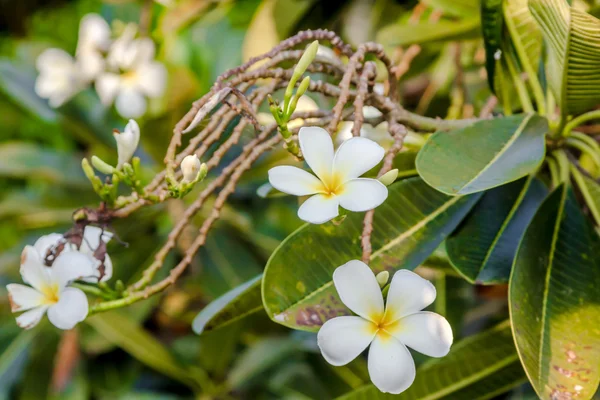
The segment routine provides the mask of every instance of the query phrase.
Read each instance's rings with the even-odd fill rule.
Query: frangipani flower
[[[298,211],[299,218],[310,223],[319,224],[326,222],[339,215],[339,206],[351,211],[362,212],[375,208],[384,202],[388,195],[388,189],[376,179],[358,178],[363,174],[373,168],[383,159],[384,149],[376,143],[366,138],[354,137],[344,142],[334,154],[333,143],[327,131],[318,127],[302,127],[298,134],[301,150],[305,160],[316,176],[294,166],[278,166],[269,170],[269,180],[272,186],[282,192],[298,196],[313,195],[301,205]]]
[[[63,252],[54,259],[52,267],[45,267],[42,256],[35,247],[26,246],[21,257],[21,274],[23,281],[31,286],[16,284],[7,285],[12,312],[24,312],[16,318],[18,325],[25,329],[30,329],[38,323],[47,311],[50,322],[60,329],[71,329],[79,322],[84,320],[88,313],[88,301],[83,291],[68,286],[72,281],[92,276],[94,271],[92,260],[87,256],[79,252]]]
[[[155,46],[150,38],[134,38],[137,30],[136,25],[130,24],[126,28],[122,36],[115,40],[110,49],[107,59],[108,67],[116,72],[103,72],[96,81],[96,89],[103,104],[109,105],[115,102],[117,111],[125,118],[136,118],[141,116],[146,112],[147,102],[146,97],[154,98],[162,96],[166,86],[167,71],[164,65],[154,60],[155,52]]]
[[[130,161],[138,146],[140,137],[140,130],[139,126],[135,120],[130,119],[123,132],[119,132],[116,129],[113,135],[117,143],[118,157],[118,163],[116,168],[119,169],[126,163]]]
[[[353,260],[336,269],[333,275],[333,280],[341,301],[358,316],[344,316],[330,319],[323,325],[318,333],[318,345],[324,358],[331,364],[337,366],[345,365],[357,357],[370,345],[368,360],[369,375],[373,383],[380,391],[396,394],[403,392],[413,383],[415,376],[415,365],[407,346],[430,357],[443,357],[448,353],[453,340],[452,330],[446,319],[436,313],[420,311],[433,302],[436,296],[435,288],[430,282],[407,270],[399,270],[392,278],[385,306],[380,287],[371,269],[361,261]]]

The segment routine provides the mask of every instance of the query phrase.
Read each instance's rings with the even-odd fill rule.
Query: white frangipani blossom
[[[109,105],[115,102],[116,108],[120,115],[127,118],[136,118],[141,116],[146,112],[147,106],[146,97],[153,98],[160,97],[164,92],[166,86],[167,72],[163,64],[154,60],[155,54],[155,46],[152,40],[148,38],[135,38],[137,27],[133,24],[129,24],[119,38],[115,40],[110,48],[107,58],[107,63],[110,70],[100,74],[96,81],[96,89],[103,104]]]
[[[36,247],[26,246],[21,257],[21,266],[20,270],[23,281],[31,286],[19,284],[11,284],[7,285],[12,312],[24,312],[16,318],[18,325],[26,330],[36,326],[46,312],[51,323],[61,329],[70,329],[85,319],[88,313],[88,301],[83,291],[79,289],[67,286],[73,281],[94,275],[93,264],[89,257],[79,252],[63,252],[57,256],[51,267],[45,267],[44,262],[44,256],[36,250],[37,242]],[[46,238],[46,242],[50,239]]]
[[[201,163],[197,155],[193,154],[194,155],[189,155],[185,157],[182,161],[180,166],[183,176],[182,183],[188,183],[194,181],[198,175],[201,167]]]
[[[324,358],[332,365],[337,366],[345,365],[357,357],[370,345],[368,357],[368,368],[371,381],[382,392],[397,394],[406,390],[413,382],[416,374],[414,361],[407,347],[431,357],[443,357],[449,352],[453,339],[451,327],[445,318],[432,312],[421,311],[435,300],[436,294],[435,287],[428,281],[408,270],[399,270],[392,278],[385,306],[381,290],[375,276],[370,268],[361,261],[353,260],[336,269],[333,275],[333,280],[341,301],[358,316],[344,316],[330,319],[323,325],[318,333],[318,345]]]
[[[119,169],[126,163],[130,161],[138,146],[140,137],[140,130],[139,126],[135,120],[130,119],[123,132],[118,132],[116,129],[113,135],[117,143],[118,157],[118,163],[116,168]]]
[[[282,192],[298,196],[313,195],[301,205],[298,211],[299,218],[310,223],[319,224],[326,222],[339,215],[339,206],[350,211],[361,212],[375,208],[384,202],[388,195],[387,187],[377,180],[359,177],[374,167],[383,159],[384,149],[376,143],[366,138],[354,137],[344,142],[335,153],[331,138],[325,129],[318,127],[302,127],[298,134],[301,150],[305,160],[316,176],[294,166],[278,166],[269,170],[269,181],[273,187]]]

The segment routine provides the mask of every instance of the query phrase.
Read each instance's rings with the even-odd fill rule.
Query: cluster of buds
[[[206,163],[201,163],[197,155],[193,154],[185,157],[182,161],[180,167],[182,174],[182,179],[178,182],[172,178],[167,178],[168,187],[170,195],[175,198],[181,198],[191,191],[195,184],[201,181],[206,177],[208,169]]]

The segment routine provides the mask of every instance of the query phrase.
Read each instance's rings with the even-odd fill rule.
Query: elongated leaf
[[[597,225],[600,225],[600,185],[593,179],[583,174],[575,167],[571,165],[571,173],[575,180],[580,191]]]
[[[387,26],[380,30],[377,36],[377,41],[387,46],[404,46],[412,44],[421,44],[436,41],[449,41],[467,38],[477,38],[480,33],[480,21],[478,16],[466,18],[460,21],[441,21],[434,23],[408,24],[402,25],[396,24]]]
[[[495,81],[497,60],[495,56],[500,49],[503,37],[503,23],[502,0],[482,0],[480,8],[481,16],[481,25],[486,54],[486,66],[488,83],[492,92],[496,92]]]
[[[538,395],[543,399],[556,398],[574,398],[589,399],[594,394],[600,380],[600,291],[600,239],[589,222],[578,207],[571,189],[563,183],[544,202],[528,227],[518,250],[509,284],[509,300],[510,312],[518,353],[529,378]]]
[[[0,355],[0,392],[4,390],[8,390],[10,386],[17,377],[14,374],[16,368],[16,373],[20,369],[15,367],[18,363],[18,361],[26,352],[30,344],[39,332],[39,330],[30,330],[28,331],[20,331],[17,335],[3,351]]]
[[[180,365],[165,347],[135,322],[121,314],[113,311],[88,318],[86,321],[108,340],[120,347],[132,356],[148,366],[172,378],[189,386],[194,387],[194,382],[189,372]]]
[[[565,0],[530,0],[529,5],[531,12],[541,28],[544,37],[548,45],[547,75],[549,84],[564,114],[578,114],[596,106],[600,97],[600,41],[600,20],[575,7],[570,7]]]
[[[488,284],[492,283],[507,282],[519,242],[525,230],[547,193],[547,189],[542,182],[532,177],[527,177],[503,186],[489,190],[483,196],[481,200],[459,228],[447,239],[446,244],[448,255],[453,265],[468,281]]]
[[[339,227],[331,223],[320,225],[305,225],[288,237],[272,255],[265,270],[262,284],[263,302],[268,314],[274,321],[295,329],[315,331],[329,318],[349,314],[349,310],[340,302],[332,280],[333,270],[352,259],[360,259],[362,254],[360,240],[363,227],[363,214],[354,213],[348,216]],[[385,203],[377,208],[374,217],[374,228],[371,240],[373,249],[370,265],[375,272],[386,270],[393,271],[404,268],[413,269],[422,263],[457,225],[476,202],[479,196],[459,197],[449,197],[431,188],[418,178],[409,178],[389,187],[389,196]]]
[[[486,399],[510,389],[525,381],[525,375],[518,359],[512,337],[509,323],[505,322],[489,331],[464,339],[453,346],[449,354],[442,359],[434,360],[423,365],[417,372],[415,380],[411,387],[399,395],[382,394],[375,386],[369,384],[340,398],[346,400],[361,400],[400,399],[411,400],[460,399],[465,400]]]
[[[221,328],[263,309],[260,289],[262,277],[262,274],[258,276],[226,293],[211,303],[200,312],[194,320],[192,325],[193,329],[197,334]]]
[[[482,191],[514,181],[535,171],[543,159],[545,152],[544,136],[548,129],[546,118],[533,114],[524,114],[502,118],[480,121],[468,127],[448,132],[438,132],[432,136],[418,154],[416,162],[417,170],[422,178],[434,188],[451,195],[472,193]]]
[[[451,15],[459,17],[463,17],[466,15],[473,15],[478,13],[479,0],[421,0],[421,4],[422,3],[434,9],[443,11],[444,14]]]

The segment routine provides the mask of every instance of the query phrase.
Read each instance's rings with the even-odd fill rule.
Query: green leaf
[[[182,383],[191,387],[197,387],[189,371],[185,369],[177,362],[167,348],[166,348],[150,334],[139,326],[136,322],[118,312],[113,311],[91,317],[85,320],[89,324],[108,340],[121,348],[138,360],[148,366]]]
[[[545,143],[544,136],[548,129],[547,119],[534,114],[523,114],[508,117],[479,121],[465,128],[447,132],[438,132],[432,136],[418,154],[416,162],[417,170],[422,178],[434,188],[450,195],[467,194],[482,191],[514,181],[535,171],[543,160],[545,153]]]
[[[502,0],[481,0],[481,24],[482,32],[486,54],[486,68],[489,87],[494,92],[496,91],[495,84],[496,69],[497,61],[495,57],[496,53],[500,50],[503,37],[503,25]]]
[[[600,298],[598,289],[600,285],[600,239],[579,208],[570,188],[563,183],[543,203],[527,229],[518,250],[509,284],[509,308],[518,352],[528,376],[538,395],[543,399],[567,397],[589,399],[594,394],[600,380]]]
[[[600,71],[598,67],[600,63],[600,20],[574,7],[570,7],[565,0],[529,0],[529,8],[540,27],[548,47],[547,74],[548,81],[563,114],[579,114],[597,106],[600,95]]]
[[[12,376],[13,369],[18,360],[27,350],[39,331],[39,330],[24,330],[18,333],[16,337],[12,340],[8,346],[0,355],[0,383],[0,389],[9,389],[5,386],[5,382],[8,386],[13,381],[14,377]]]
[[[226,293],[212,302],[199,313],[194,320],[192,325],[193,329],[197,334],[221,328],[263,309],[260,289],[262,277],[261,274]]]
[[[541,181],[532,177],[528,177],[490,190],[485,193],[474,209],[460,226],[446,241],[446,247],[451,263],[469,282],[489,284],[507,282],[519,242],[527,226],[543,200],[547,194],[547,190]]]
[[[600,225],[600,184],[593,179],[585,175],[574,166],[571,164],[571,175],[574,177],[578,187],[597,225]]]
[[[523,382],[526,378],[517,356],[509,324],[507,321],[487,331],[462,340],[454,345],[448,355],[442,359],[431,360],[418,369],[414,383],[406,391],[399,395],[382,394],[372,383],[339,398],[346,400],[362,400],[397,399],[413,400],[458,399],[467,400],[486,399],[502,393]]]
[[[421,2],[429,7],[434,9],[443,11],[444,15],[451,15],[459,17],[463,17],[466,15],[472,15],[477,14],[478,9],[479,5],[479,0],[421,0]]]
[[[420,44],[437,41],[449,41],[468,38],[472,39],[478,37],[480,33],[480,23],[479,16],[474,16],[458,21],[443,20],[435,23],[407,24],[395,24],[384,27],[378,32],[376,41],[386,46],[405,46],[413,44]]]
[[[364,214],[353,213],[346,218],[339,227],[331,223],[320,225],[307,224],[285,239],[269,259],[264,274],[262,287],[263,303],[268,314],[274,321],[295,329],[315,331],[329,318],[349,314],[349,310],[340,302],[332,280],[333,270],[353,259],[361,259],[362,252],[360,242],[363,225]],[[389,186],[388,200],[376,209],[374,216],[374,228],[371,240],[373,249],[370,266],[376,273],[384,270],[413,269],[422,263],[458,224],[477,201],[480,196],[458,197],[449,197],[431,188],[418,178],[410,178]]]
[[[30,143],[9,142],[0,145],[0,159],[3,161],[0,164],[0,176],[13,178],[46,180],[51,182],[74,186],[86,186],[87,182],[81,168],[81,161],[70,154],[57,152],[49,149],[45,149]]]

